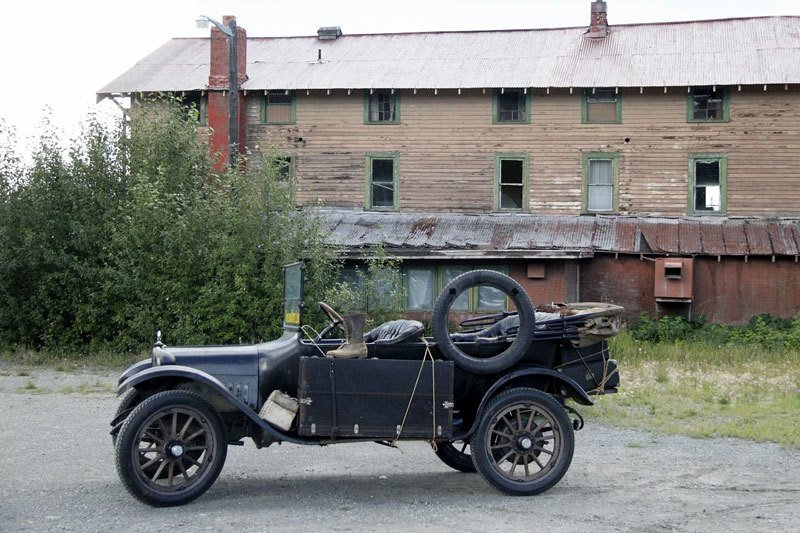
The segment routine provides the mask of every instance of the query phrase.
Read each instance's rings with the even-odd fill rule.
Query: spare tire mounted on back
[[[434,307],[432,319],[432,331],[440,351],[445,358],[453,361],[457,366],[471,372],[485,374],[499,372],[513,366],[525,355],[534,337],[535,314],[533,305],[522,287],[511,278],[499,272],[486,270],[476,270],[458,276],[445,286]],[[513,301],[519,315],[519,330],[515,339],[505,350],[496,356],[484,358],[470,356],[459,349],[450,337],[448,322],[449,310],[454,301],[465,291],[473,286],[486,285],[502,291]]]

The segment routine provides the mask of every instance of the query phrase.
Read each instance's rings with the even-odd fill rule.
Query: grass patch
[[[40,388],[34,383],[32,379],[28,379],[28,381],[22,386],[17,389],[17,392],[22,393],[36,394],[40,394],[44,392],[44,389]]]
[[[93,382],[90,382],[85,380],[80,384],[76,386],[65,386],[60,388],[57,392],[64,394],[78,394],[85,395],[90,394],[114,392],[116,389],[110,384],[102,381],[98,379]]]
[[[713,345],[701,342],[654,343],[636,340],[627,332],[612,341],[612,352],[619,361],[622,385],[618,394],[597,398],[597,406],[584,412],[589,418],[613,425],[703,438],[718,437],[733,437],[759,441],[771,441],[785,446],[800,447],[800,427],[795,420],[800,408],[800,351],[787,349],[767,350],[744,345]]]
[[[71,372],[79,369],[99,367],[117,369],[123,369],[140,360],[149,358],[149,353],[115,353],[111,352],[87,354],[39,351],[21,350],[0,352],[0,361],[11,364],[35,367],[48,367],[63,372]],[[20,373],[19,375],[28,375]]]

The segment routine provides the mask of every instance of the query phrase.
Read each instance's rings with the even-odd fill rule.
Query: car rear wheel
[[[227,439],[224,426],[218,413],[199,395],[186,391],[174,390],[156,394],[145,400],[134,409],[125,421],[118,435],[116,445],[116,463],[119,476],[128,491],[139,500],[152,506],[170,506],[184,504],[202,495],[215,481],[224,465],[227,449]]]
[[[505,391],[494,398],[481,415],[477,430],[470,440],[474,464],[485,480],[500,491],[513,495],[533,495],[546,491],[560,481],[570,466],[574,451],[574,435],[572,425],[564,409],[553,397],[538,390],[529,388],[516,388]]]

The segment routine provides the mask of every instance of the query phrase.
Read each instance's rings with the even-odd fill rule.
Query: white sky
[[[108,102],[95,106],[95,92],[172,37],[207,36],[208,30],[197,30],[193,20],[201,13],[221,21],[222,15],[234,15],[250,36],[314,35],[319,26],[341,26],[344,34],[421,31],[530,28],[544,28],[588,25],[591,0],[402,0],[396,3],[336,0],[303,0],[287,1],[261,0],[142,0],[110,3],[80,0],[17,0],[3,3],[3,26],[0,32],[2,82],[0,86],[0,118],[17,130],[18,137],[23,141],[37,135],[45,106],[49,106],[56,126],[73,136],[80,121],[91,110],[96,109],[105,114],[120,113]],[[795,0],[607,0],[609,24],[778,15],[800,15],[800,4]]]

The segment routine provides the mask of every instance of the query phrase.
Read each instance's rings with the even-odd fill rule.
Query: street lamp
[[[235,17],[231,17],[227,26],[205,15],[201,15],[195,21],[198,29],[207,29],[210,23],[226,35],[229,46],[229,139],[230,143],[229,150],[229,164],[231,168],[235,167],[238,154],[239,137],[238,124],[238,75],[237,52],[237,27]]]

